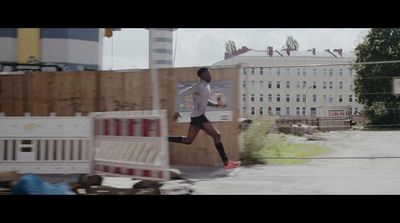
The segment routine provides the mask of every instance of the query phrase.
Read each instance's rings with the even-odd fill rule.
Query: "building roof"
[[[213,64],[216,65],[231,63],[234,61],[240,61],[240,59],[252,59],[250,58],[259,59],[266,59],[270,58],[277,59],[300,59],[304,58],[305,59],[309,58],[320,59],[332,59],[332,60],[336,59],[340,60],[342,59],[346,60],[350,60],[354,58],[354,52],[343,52],[341,57],[337,52],[330,51],[335,55],[325,51],[315,51],[315,55],[310,51],[291,51],[289,56],[285,50],[278,50],[278,53],[274,50],[271,57],[268,54],[268,50],[251,50],[247,52],[237,55],[225,60],[219,61]]]
[[[283,50],[278,50],[283,56],[284,57],[314,57],[312,58],[318,57],[322,57],[335,58],[333,55],[328,52],[324,51],[316,51],[314,56],[311,51],[292,51],[290,52],[290,56]],[[264,56],[266,57],[270,55],[268,55],[267,50],[251,50],[247,52],[239,55],[237,55],[237,57],[244,56],[257,56],[255,57]],[[340,56],[337,52],[333,52],[337,57],[338,58],[350,58],[354,57],[354,56],[353,52],[343,52],[343,57]],[[278,54],[274,49],[272,57],[283,57],[279,54]]]

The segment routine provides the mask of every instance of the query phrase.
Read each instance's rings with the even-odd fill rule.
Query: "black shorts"
[[[203,123],[210,123],[210,122],[205,115],[201,115],[196,117],[191,117],[191,120],[190,125],[192,125],[197,127],[201,129],[203,128]]]

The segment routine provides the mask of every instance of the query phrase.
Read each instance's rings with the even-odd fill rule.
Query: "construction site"
[[[103,58],[103,41],[124,30],[119,28],[81,29],[39,29],[7,28],[0,31],[0,195],[166,195],[245,194],[400,194],[400,177],[396,171],[400,155],[395,148],[399,144],[396,130],[380,131],[366,131],[367,122],[362,105],[353,92],[355,74],[348,68],[354,62],[340,50],[320,52],[311,49],[310,55],[288,49],[275,53],[270,46],[261,57],[258,51],[244,47],[230,54],[226,52],[224,60],[207,67],[213,75],[209,92],[218,105],[208,104],[207,116],[221,137],[218,143],[207,131],[201,131],[188,143],[173,143],[170,136],[186,136],[193,121],[190,111],[195,107],[191,97],[184,98],[176,104],[181,92],[199,80],[199,67],[174,67],[173,34],[178,29],[149,29],[149,67],[145,69],[101,70]],[[217,143],[223,144],[227,158],[241,162],[241,166],[227,171]],[[393,75],[393,95],[400,95],[400,81]],[[172,119],[177,111],[183,116],[177,120]],[[398,123],[389,123],[390,127],[397,127]],[[225,103],[220,105],[221,94]],[[382,180],[377,186],[376,177]],[[303,58],[311,58],[308,62]]]

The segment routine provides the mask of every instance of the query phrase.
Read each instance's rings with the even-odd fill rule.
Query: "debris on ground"
[[[74,194],[81,195],[187,195],[193,193],[193,189],[191,189],[192,181],[183,177],[183,173],[177,169],[169,169],[170,176],[170,180],[164,182],[142,179],[134,179],[127,177],[114,177],[95,174],[91,174],[81,175],[76,182],[51,184],[42,180],[40,176],[32,174],[21,175],[14,171],[4,172],[0,172],[0,195],[12,195],[17,194],[32,195],[36,194],[45,195],[70,195]]]
[[[63,183],[51,184],[43,181],[39,176],[32,174],[27,174],[23,176],[22,176],[12,188],[10,194],[13,195],[73,195],[75,194],[71,189],[67,183]]]
[[[311,135],[314,133],[319,133],[318,126],[311,126],[303,124],[294,124],[296,125],[290,124],[280,124],[278,128],[280,132],[287,134],[291,134],[299,136],[303,136],[305,134]]]
[[[166,182],[159,188],[161,196],[162,195],[190,195],[193,191],[191,188],[191,184],[188,183],[184,180],[173,180],[175,181],[170,181]]]
[[[320,136],[313,135],[309,136],[304,136],[306,137],[308,141],[327,141],[327,138],[325,138]]]

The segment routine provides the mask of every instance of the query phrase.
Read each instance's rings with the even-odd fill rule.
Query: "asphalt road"
[[[373,159],[369,157],[400,157],[400,131],[341,131],[320,134],[327,141],[308,141],[303,137],[291,137],[292,141],[324,145],[330,148],[329,152],[318,156],[321,157],[351,157],[351,159],[320,159],[310,160],[306,163],[293,165],[259,165],[243,167],[234,173],[227,174],[219,167],[177,167],[184,173],[186,177],[194,181],[193,189],[195,194],[291,194],[400,194],[400,158],[385,158]],[[352,159],[359,156],[361,159]]]

